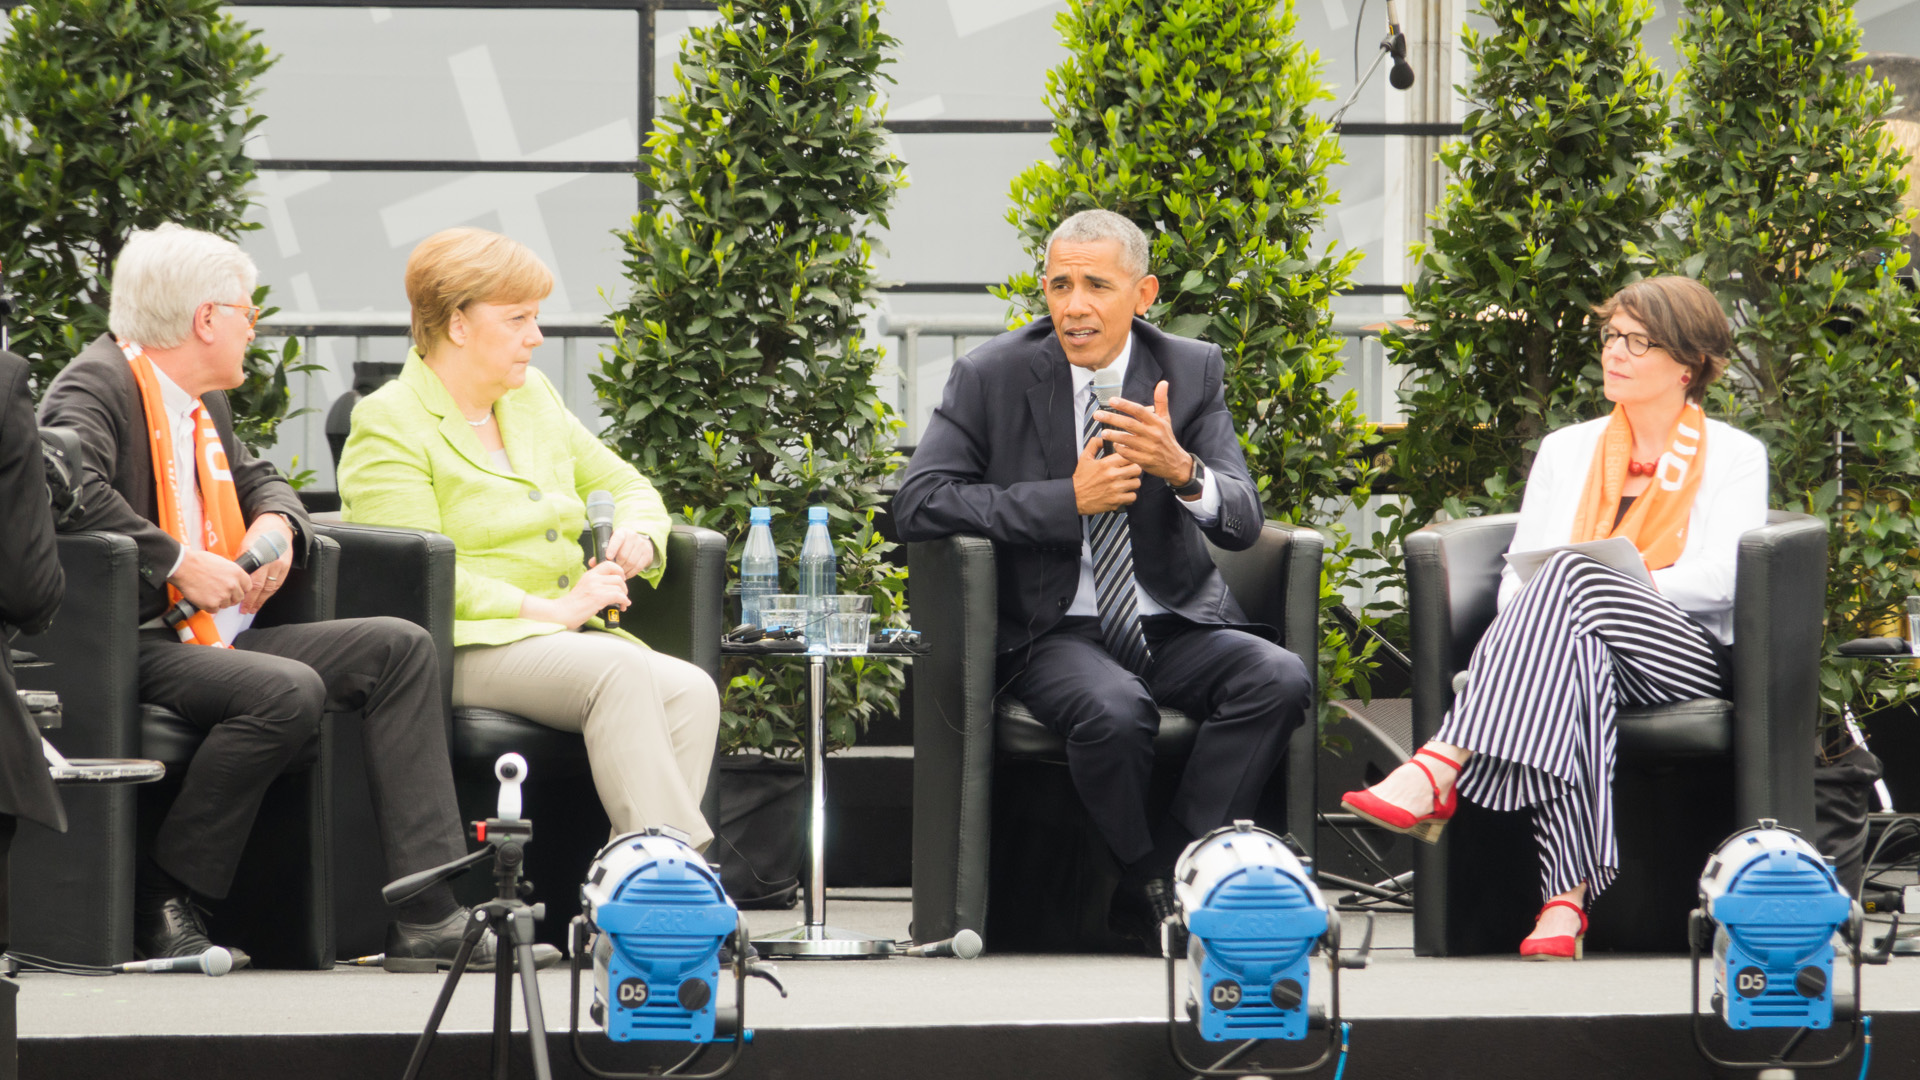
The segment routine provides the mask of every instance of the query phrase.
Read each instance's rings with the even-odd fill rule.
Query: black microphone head
[[[586,516],[590,526],[612,526],[615,506],[614,499],[608,491],[597,490],[590,493],[586,502]]]
[[[1388,78],[1390,86],[1397,90],[1407,90],[1415,84],[1415,71],[1403,59],[1395,63],[1390,70]]]

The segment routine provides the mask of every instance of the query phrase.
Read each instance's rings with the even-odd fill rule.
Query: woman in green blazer
[[[604,625],[597,612],[629,606],[626,579],[637,575],[657,585],[662,570],[669,518],[654,486],[589,432],[529,360],[543,339],[537,325],[539,302],[551,292],[552,274],[524,245],[488,231],[459,227],[433,235],[411,253],[405,277],[415,344],[398,379],[358,403],[338,472],[343,515],[347,521],[424,529],[447,534],[456,544],[454,705],[501,709],[549,726],[583,733],[599,795],[617,834],[663,824],[687,833],[702,850],[713,836],[699,809],[719,726],[719,696],[711,677],[690,663],[654,652],[632,636]],[[615,530],[604,562],[590,566],[577,540],[585,527],[585,494],[606,489],[616,499]]]

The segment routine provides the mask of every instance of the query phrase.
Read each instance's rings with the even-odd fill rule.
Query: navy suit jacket
[[[892,507],[900,537],[906,541],[932,540],[955,534],[982,534],[994,543],[999,590],[997,648],[1003,653],[1022,648],[1058,623],[1078,591],[1082,530],[1071,479],[1084,443],[1067,360],[1047,317],[1002,335],[955,361],[941,402],[915,451]],[[1203,529],[1164,481],[1146,474],[1128,513],[1136,580],[1167,611],[1201,625],[1241,627],[1275,639],[1273,629],[1248,625],[1208,554],[1205,539],[1226,550],[1245,550],[1258,540],[1263,524],[1259,495],[1251,480],[1223,394],[1224,360],[1217,345],[1166,334],[1136,317],[1132,324],[1133,346],[1122,394],[1130,401],[1151,404],[1156,383],[1169,382],[1169,418],[1180,445],[1200,457],[1220,488],[1220,511],[1214,526]]]

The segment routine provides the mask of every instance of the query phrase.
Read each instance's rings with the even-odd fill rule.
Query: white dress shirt
[[[1069,616],[1098,616],[1098,610],[1091,537],[1091,518],[1083,515],[1079,585],[1074,599],[1065,614]],[[1076,406],[1075,451],[1077,457],[1086,444],[1081,435],[1085,431],[1089,416],[1095,409],[1091,389],[1097,372],[1078,366],[1070,366]],[[1221,498],[1213,472],[1209,469],[1203,480],[1203,489],[1199,498],[1191,501],[1175,498],[1204,527],[1210,527],[1218,521]],[[1133,342],[1130,333],[1119,353],[1111,363],[1112,381],[1124,386]],[[1138,614],[1142,617],[1164,613],[1166,609],[1154,600],[1135,575]],[[1151,399],[1140,404],[1153,405]]]
[[[173,447],[175,474],[178,479],[176,495],[187,534],[180,556],[168,574],[169,578],[180,569],[189,550],[204,550],[203,512],[198,485],[194,440],[195,414],[200,406],[198,400],[178,387],[157,364],[152,367],[158,380]],[[222,640],[230,644],[238,634],[251,627],[256,615],[242,613],[240,604],[236,604],[213,613],[214,621]],[[155,477],[156,486],[163,478]]]
[[[1768,470],[1765,446],[1752,436],[1716,420],[1706,420],[1705,470],[1695,496],[1682,553],[1674,565],[1650,572],[1659,592],[1701,623],[1724,644],[1732,645],[1734,586],[1740,536],[1766,523]],[[1569,544],[1595,451],[1611,417],[1605,416],[1557,430],[1544,437],[1528,478],[1519,521],[1509,552],[1524,552]],[[1503,567],[1498,602],[1503,608],[1522,586],[1513,568]]]

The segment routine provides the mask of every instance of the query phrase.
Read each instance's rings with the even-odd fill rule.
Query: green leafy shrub
[[[1385,335],[1390,359],[1411,372],[1401,396],[1408,423],[1395,453],[1394,484],[1406,501],[1395,535],[1420,528],[1442,509],[1452,515],[1515,509],[1540,436],[1556,428],[1609,411],[1600,388],[1597,341],[1587,319],[1593,307],[1648,269],[1650,259],[1636,245],[1647,244],[1662,208],[1650,172],[1666,137],[1667,95],[1638,38],[1651,13],[1648,0],[1481,0],[1479,15],[1493,24],[1489,35],[1463,29],[1461,47],[1473,65],[1462,139],[1443,148],[1441,161],[1454,176],[1428,243],[1415,247],[1418,275],[1407,291],[1413,328]]]
[[[110,270],[129,232],[171,221],[232,238],[259,225],[245,221],[254,169],[243,142],[264,117],[252,111],[257,79],[274,63],[264,43],[211,0],[44,0],[12,9],[0,53],[0,261],[16,303],[12,347],[31,362],[37,394],[81,348],[106,330]],[[238,436],[257,450],[271,445],[290,404],[286,375],[297,367],[298,344],[289,338],[277,359],[262,347],[249,350],[246,384],[230,393]],[[262,286],[253,301],[264,305],[267,290]]]
[[[1326,384],[1341,372],[1343,339],[1332,330],[1330,298],[1347,285],[1360,253],[1312,250],[1311,235],[1337,196],[1327,187],[1326,168],[1342,160],[1339,142],[1310,107],[1331,95],[1319,77],[1320,61],[1295,38],[1293,4],[1249,4],[1231,0],[1076,0],[1056,19],[1068,57],[1048,75],[1046,101],[1054,117],[1053,161],[1037,163],[1014,181],[1008,220],[1018,228],[1037,267],[1045,262],[1045,239],[1060,220],[1094,206],[1126,215],[1152,239],[1151,268],[1161,280],[1160,299],[1146,317],[1170,332],[1219,344],[1227,365],[1225,395],[1268,515],[1316,526],[1334,535],[1322,585],[1322,608],[1338,604],[1353,575],[1350,545],[1338,517],[1355,499],[1366,498],[1374,471],[1360,452],[1373,433],[1353,394],[1334,398]],[[1320,686],[1330,694],[1355,683],[1362,694],[1371,651],[1331,625],[1321,646]],[[1018,319],[1047,312],[1036,275],[1017,273],[997,293],[1015,304]]]
[[[1911,230],[1900,202],[1906,158],[1875,124],[1892,104],[1893,89],[1849,65],[1860,56],[1861,34],[1847,0],[1688,2],[1676,41],[1686,65],[1679,83],[1685,105],[1664,179],[1679,214],[1660,248],[1665,264],[1712,286],[1735,324],[1735,349],[1728,376],[1713,395],[1713,409],[1768,444],[1774,506],[1816,514],[1829,523],[1828,643],[1899,630],[1894,612],[1920,570],[1920,528],[1911,511],[1920,468],[1915,372],[1920,340],[1912,293],[1895,278],[1908,262],[1902,243]],[[1835,662],[1822,671],[1822,709],[1836,716],[1847,704],[1862,713],[1898,701],[1915,690],[1911,667]]]
[[[885,559],[890,547],[872,528],[898,422],[875,394],[874,377],[882,355],[860,332],[861,311],[876,300],[871,229],[884,227],[903,167],[887,150],[877,87],[895,41],[878,27],[880,4],[858,0],[738,0],[721,6],[718,24],[692,30],[675,70],[679,86],[649,135],[642,176],[652,191],[622,236],[633,295],[610,319],[617,342],[594,381],[612,419],[606,438],[656,484],[683,520],[726,532],[736,566],[753,505],[770,505],[783,571],[791,581],[810,504],[828,505],[837,542],[842,592],[867,592],[884,625],[904,603],[904,573]],[[804,665],[774,661],[758,669],[732,661],[720,750],[797,751],[806,726]],[[829,742],[849,745],[874,711],[894,708],[901,679],[894,665],[854,659],[830,666]]]

